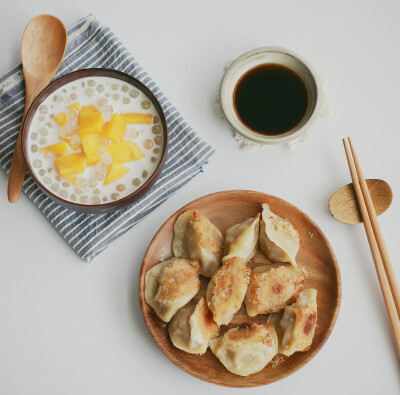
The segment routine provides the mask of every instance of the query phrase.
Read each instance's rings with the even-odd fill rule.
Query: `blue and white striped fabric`
[[[126,232],[169,197],[173,193],[201,171],[204,164],[214,151],[210,146],[200,139],[165,96],[110,29],[101,24],[91,15],[77,23],[68,30],[68,45],[65,58],[55,79],[74,70],[94,67],[120,70],[138,79],[148,87],[160,102],[166,117],[170,136],[167,161],[159,179],[151,190],[135,204],[123,210],[113,213],[98,215],[79,213],[64,208],[54,202],[43,193],[28,173],[25,178],[23,192],[46,217],[74,250],[84,261],[89,262],[100,253],[114,240]],[[8,173],[17,136],[22,118],[25,92],[21,64],[0,79],[0,165]]]

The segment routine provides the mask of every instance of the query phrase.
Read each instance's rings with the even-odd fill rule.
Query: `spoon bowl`
[[[25,79],[29,75],[35,78],[39,76],[43,78],[45,73],[46,76],[50,75],[54,76],[57,71],[64,56],[66,45],[67,34],[64,24],[57,18],[50,15],[41,15],[32,19],[27,26],[23,35],[21,47],[21,55],[24,74]]]
[[[332,195],[329,201],[329,209],[333,217],[340,222],[347,224],[356,224],[362,222],[361,215],[359,210],[352,183],[350,183],[340,189]],[[383,213],[390,207],[393,197],[392,189],[389,184],[382,180],[378,179],[367,179],[366,181],[374,206],[377,216]]]
[[[57,71],[63,59],[67,44],[67,32],[62,22],[56,17],[49,15],[39,15],[31,20],[28,24],[23,34],[21,48],[21,55],[23,71],[25,83],[25,105],[22,123],[18,136],[12,160],[8,185],[8,198],[11,203],[18,201],[22,188],[26,169],[26,165],[22,153],[21,143],[22,125],[26,114],[31,104],[38,94],[50,83]]]

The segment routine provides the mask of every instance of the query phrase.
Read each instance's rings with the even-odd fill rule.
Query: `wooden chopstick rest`
[[[362,220],[354,190],[353,184],[351,183],[339,189],[330,197],[328,205],[331,213],[334,218],[340,222],[347,224],[357,224],[362,222]],[[388,183],[379,179],[367,179],[366,181],[373,203],[376,213],[378,216],[384,213],[391,205],[393,197],[392,189]]]

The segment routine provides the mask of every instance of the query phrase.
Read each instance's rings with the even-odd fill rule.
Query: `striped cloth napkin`
[[[45,216],[73,249],[84,261],[89,262],[100,253],[114,240],[126,232],[197,174],[202,171],[202,167],[215,150],[200,139],[165,96],[110,29],[102,25],[94,16],[90,15],[77,23],[68,30],[68,44],[64,60],[55,78],[79,69],[96,67],[114,69],[124,72],[138,79],[148,87],[159,101],[165,114],[169,132],[168,156],[163,170],[157,182],[147,194],[131,206],[118,212],[98,215],[80,213],[66,209],[54,202],[42,192],[28,172],[24,182],[23,191],[26,195]],[[0,78],[0,166],[8,173],[17,136],[22,118],[25,92],[21,64]]]

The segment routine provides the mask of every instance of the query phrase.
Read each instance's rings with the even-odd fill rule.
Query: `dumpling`
[[[305,271],[303,269],[289,265],[263,265],[255,268],[250,275],[250,282],[246,293],[245,302],[247,313],[251,318],[259,314],[265,314],[279,311],[284,308],[286,304],[293,300],[301,290],[304,281],[306,277]]]
[[[228,259],[234,256],[240,257],[247,262],[253,257],[257,249],[257,245],[259,237],[259,231],[260,213],[254,218],[250,218],[243,222],[232,226],[226,231],[226,235],[224,243],[224,256],[222,259],[223,264]]]
[[[199,262],[175,257],[157,264],[147,271],[145,278],[145,300],[153,309],[161,320],[168,323],[178,309],[185,305],[198,293],[201,284],[199,278]]]
[[[298,232],[292,225],[291,223],[270,211],[268,204],[262,204],[263,210],[262,215],[262,219],[260,223],[260,250],[273,262],[287,262],[296,265],[295,259],[300,246],[300,241]]]
[[[308,289],[301,292],[296,302],[292,305],[285,307],[284,313],[271,314],[268,319],[269,322],[274,324],[279,337],[279,353],[288,356],[292,355],[295,351],[307,351],[312,343],[315,331],[317,320],[317,291],[314,289]]]
[[[200,264],[200,274],[210,277],[217,271],[221,261],[223,238],[222,234],[216,226],[212,223],[198,210],[188,210],[178,217],[174,225],[174,235],[172,243],[172,249],[175,256],[191,259],[198,260]]]
[[[254,324],[243,324],[239,327],[230,329],[222,336],[210,341],[210,347],[213,353],[230,372],[242,376],[246,376],[261,371],[272,359],[277,354],[278,348],[278,339],[273,325],[267,323],[262,325]]]
[[[207,307],[204,291],[200,291],[189,303],[177,311],[169,323],[168,330],[172,343],[178,348],[189,353],[198,354],[204,354],[207,350],[209,341],[219,335],[219,327],[213,320],[211,311]]]
[[[227,260],[226,262],[211,279],[208,285],[206,297],[209,309],[212,311],[214,320],[218,325],[225,325],[229,324],[233,317],[240,309],[244,299],[249,281],[250,270],[243,259],[239,257],[234,257]]]

